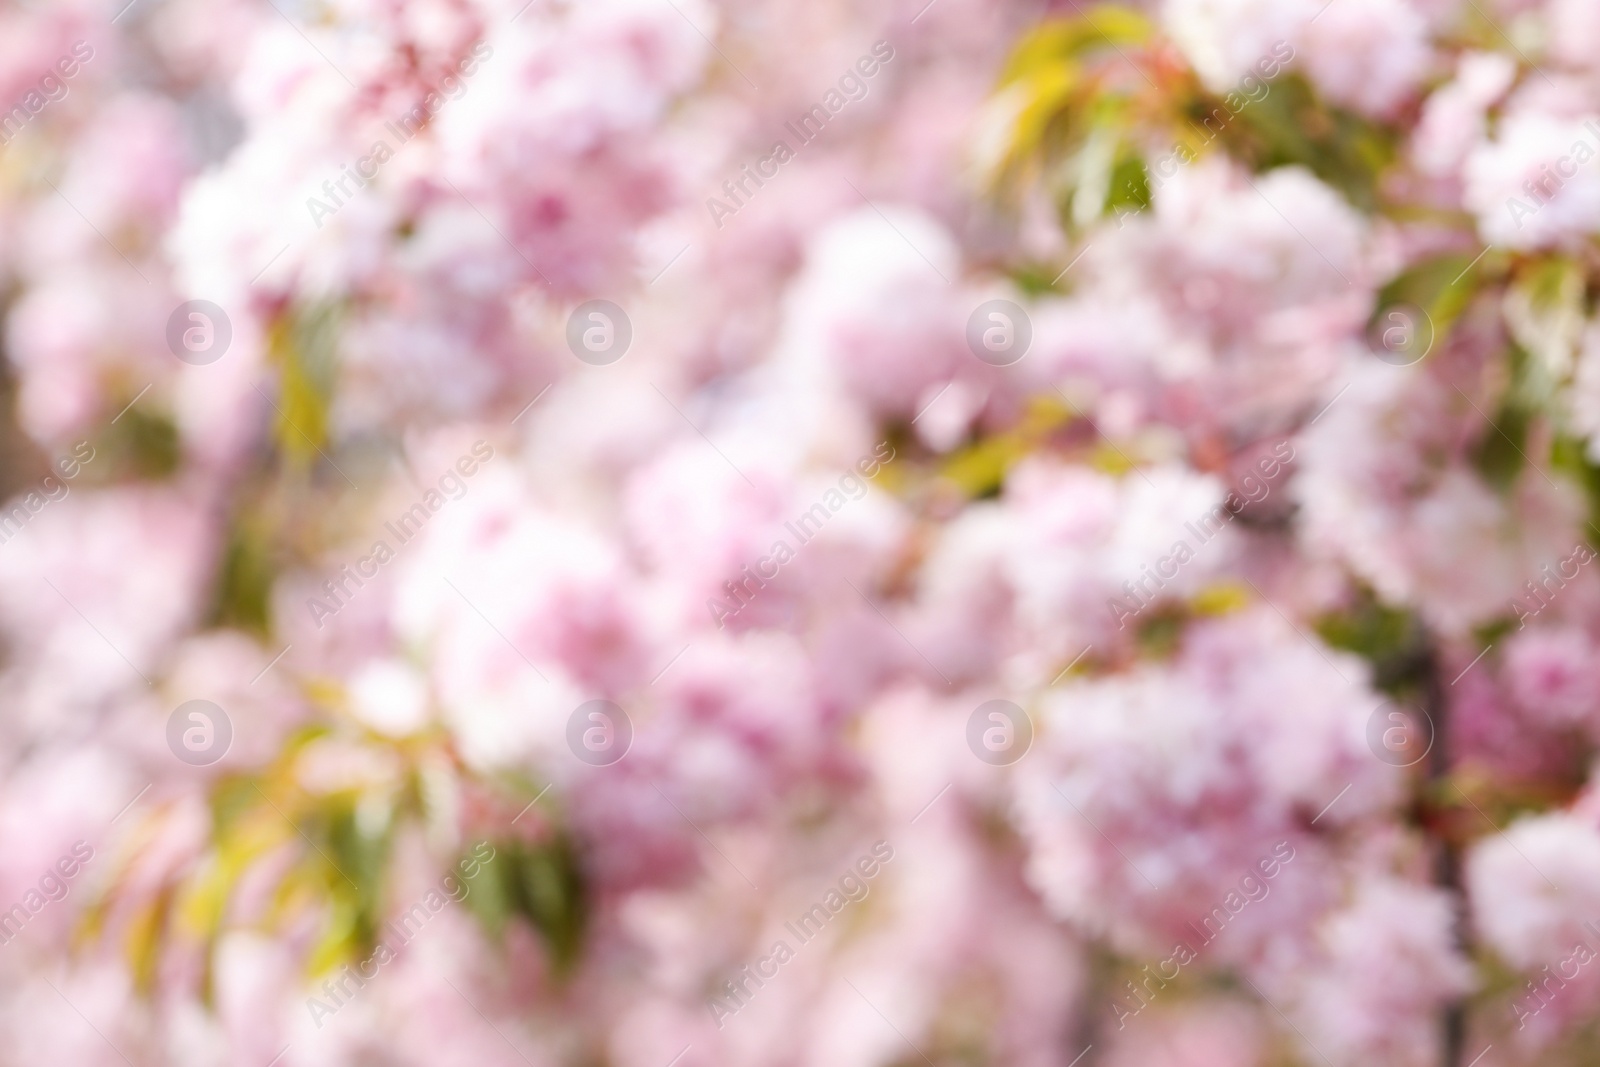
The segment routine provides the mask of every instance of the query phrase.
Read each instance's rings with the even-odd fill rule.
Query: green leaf
[[[1146,167],[1142,158],[1134,152],[1128,152],[1121,157],[1113,170],[1107,206],[1114,211],[1121,209],[1140,211],[1148,209],[1153,201]]]
[[[213,627],[237,627],[264,638],[271,633],[271,593],[278,572],[274,560],[274,538],[264,522],[246,518],[236,523],[230,531],[229,539],[223,554],[208,624]]]
[[[1011,467],[1028,453],[1027,445],[1015,434],[998,434],[980,441],[954,454],[945,464],[940,473],[970,498],[983,499],[997,495]]]
[[[506,926],[517,910],[518,906],[513,873],[509,873],[501,862],[511,846],[503,844],[496,846],[496,860],[480,868],[477,875],[469,880],[471,888],[464,901],[488,931],[492,939],[497,941],[502,937]]]
[[[519,916],[528,921],[540,935],[550,955],[553,970],[559,975],[569,973],[579,957],[588,921],[586,888],[574,845],[563,835],[535,845],[520,841],[496,842],[496,859],[481,867],[466,900],[492,936],[498,939],[511,918]]]
[[[1417,308],[1426,314],[1429,347],[1434,348],[1443,343],[1496,264],[1475,263],[1472,256],[1465,254],[1448,254],[1422,260],[1395,277],[1379,290],[1370,326],[1379,329],[1394,309],[1401,307]]]
[[[154,990],[160,959],[162,945],[167,926],[171,896],[170,889],[164,889],[150,900],[141,904],[129,920],[124,937],[124,944],[135,989],[142,994],[149,994]]]
[[[573,849],[563,837],[549,844],[527,851],[516,857],[520,891],[519,897],[524,912],[544,937],[558,973],[565,973],[576,963],[581,946],[587,914],[584,886]]]
[[[1344,195],[1352,205],[1369,214],[1379,210],[1379,176],[1397,155],[1397,135],[1354,114],[1322,104],[1306,78],[1292,73],[1271,81],[1267,95],[1241,109],[1219,136],[1232,154],[1258,172],[1291,165],[1301,165]],[[1204,98],[1196,104],[1190,118],[1199,123],[1216,108],[1217,101]]]
[[[1181,607],[1174,605],[1151,612],[1139,621],[1136,632],[1136,642],[1142,657],[1164,661],[1175,654],[1181,644],[1187,618]]]
[[[280,387],[276,405],[275,440],[283,453],[300,469],[308,469],[320,458],[328,441],[329,419],[336,373],[339,314],[335,307],[326,306],[288,315],[275,324],[269,335],[269,352],[280,373]]]
[[[1133,152],[1130,139],[1134,131],[1129,90],[1117,88],[1112,73],[1119,70],[1127,49],[1141,47],[1153,39],[1153,26],[1139,11],[1104,3],[1079,16],[1048,21],[1031,32],[1014,51],[1000,79],[1000,87],[989,108],[978,148],[979,168],[993,186],[1007,191],[1050,174],[1053,192],[1071,204],[1072,224],[1082,226],[1100,215],[1109,201],[1116,167]]]
[[[951,454],[942,464],[938,474],[971,498],[980,499],[997,495],[1012,467],[1023,458],[1042,447],[1048,439],[1073,419],[1073,412],[1055,395],[1042,395],[1030,398],[1027,409],[1019,422],[1010,431],[989,436]]]
[[[1575,365],[1582,334],[1587,323],[1584,302],[1587,278],[1583,266],[1577,261],[1560,255],[1536,259],[1518,271],[1504,298],[1505,321],[1518,344],[1531,358],[1522,366],[1518,386],[1519,398],[1529,406],[1548,407],[1555,401],[1557,389],[1570,378]]]
[[[1343,610],[1324,615],[1314,624],[1318,636],[1332,648],[1358,655],[1373,665],[1375,685],[1396,695],[1414,689],[1424,681],[1427,636],[1420,620],[1409,611],[1384,604],[1369,590],[1362,590],[1355,601]]]
[[[1490,427],[1481,439],[1472,456],[1473,464],[1485,480],[1501,492],[1508,490],[1521,472],[1525,464],[1529,432],[1533,417],[1531,412],[1519,404],[1508,401],[1492,416]]]
[[[1508,347],[1506,360],[1510,375],[1509,387],[1505,389],[1471,456],[1473,464],[1486,481],[1503,493],[1509,490],[1528,463],[1539,462],[1539,458],[1529,456],[1531,430],[1536,420],[1542,418],[1543,405],[1537,397],[1538,387],[1529,385],[1528,378],[1542,373],[1535,359],[1518,345],[1512,343]]]
[[[1589,526],[1585,534],[1591,545],[1600,544],[1600,501],[1600,466],[1591,459],[1585,442],[1570,436],[1558,436],[1553,443],[1550,461],[1552,471],[1564,474],[1583,489],[1587,506],[1587,518]]]
[[[364,918],[360,908],[347,898],[336,898],[321,934],[313,946],[306,965],[308,974],[318,976],[336,969],[346,962],[363,957],[372,949],[371,931],[364,929]]]
[[[1135,9],[1115,4],[1099,4],[1090,8],[1080,16],[1047,21],[1030,32],[1013,52],[1001,76],[1001,85],[1023,81],[1102,49],[1113,49],[1144,44],[1153,37],[1153,25],[1145,15]]]
[[[181,460],[181,444],[178,429],[171,419],[138,403],[128,408],[91,441],[95,457],[83,465],[84,474],[96,483],[131,480],[158,480],[171,476],[179,467]]]

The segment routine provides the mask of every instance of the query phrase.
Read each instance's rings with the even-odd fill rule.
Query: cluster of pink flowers
[[[1587,0],[1143,0],[1122,6],[887,0],[820,6],[774,0],[64,0],[0,5],[0,108],[17,101],[0,145],[0,448],[0,904],[0,1064],[259,1066],[609,1064],[624,1067],[943,1064],[1486,1067],[1576,1061],[1600,1003],[1600,649],[1600,255],[1600,17]],[[427,900],[480,841],[494,852],[374,974],[361,967],[396,914]],[[59,901],[37,891],[80,847],[90,856]],[[833,890],[878,845],[870,893]]]

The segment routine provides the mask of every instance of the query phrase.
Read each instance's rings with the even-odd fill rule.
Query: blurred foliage
[[[1103,217],[1144,210],[1151,203],[1152,159],[1186,165],[1219,148],[1257,174],[1282,166],[1304,166],[1364,212],[1379,211],[1381,178],[1398,152],[1398,133],[1321,100],[1307,79],[1289,69],[1266,82],[1252,75],[1229,93],[1211,93],[1141,11],[1114,4],[1103,4],[1044,22],[1020,41],[1003,70],[978,151],[979,173],[1003,199],[1017,201],[1028,188],[1041,185],[1057,205],[1067,229],[1078,230]]]
[[[1587,506],[1588,531],[1586,536],[1591,546],[1600,545],[1600,469],[1589,455],[1586,445],[1582,441],[1570,436],[1562,435],[1554,440],[1551,452],[1551,466],[1553,471],[1563,473],[1582,488]]]
[[[1418,340],[1429,352],[1438,350],[1447,340],[1456,324],[1485,284],[1503,268],[1499,256],[1493,253],[1476,261],[1467,254],[1452,253],[1425,259],[1404,270],[1379,289],[1368,325],[1369,336],[1379,337],[1384,329],[1396,328],[1412,332],[1425,331]],[[1422,312],[1423,321],[1413,321],[1414,312]]]
[[[1472,454],[1473,465],[1486,482],[1503,493],[1511,488],[1526,465],[1529,434],[1536,412],[1523,403],[1513,394],[1508,393],[1495,412],[1490,414],[1489,423]]]
[[[1549,768],[1537,778],[1510,778],[1474,765],[1456,768],[1451,774],[1422,782],[1417,817],[1435,839],[1463,847],[1482,837],[1495,834],[1520,817],[1570,805],[1582,789],[1587,775],[1586,745],[1573,744],[1565,773]]]
[[[297,469],[309,469],[316,463],[328,441],[331,406],[337,367],[336,355],[341,315],[335,306],[326,305],[284,315],[275,321],[268,335],[269,357],[279,371],[280,393],[274,402],[277,410],[274,435],[278,447]]]
[[[1397,155],[1398,135],[1351,113],[1322,102],[1304,76],[1290,71],[1271,81],[1265,95],[1240,109],[1232,121],[1222,126],[1220,138],[1231,155],[1256,173],[1294,164],[1305,167],[1363,212],[1374,213],[1380,208],[1379,177]]]
[[[33,483],[48,470],[48,463],[36,444],[19,425],[17,403],[18,385],[14,371],[4,349],[5,339],[0,330],[0,499],[8,498]],[[8,305],[0,300],[0,313],[9,313]]]
[[[1023,458],[1036,451],[1074,417],[1062,399],[1050,396],[1032,397],[1021,419],[1009,430],[984,437],[953,452],[943,463],[939,476],[958,487],[967,497],[980,499],[997,495],[1010,469]]]
[[[329,719],[293,732],[271,763],[257,772],[224,774],[210,790],[210,840],[198,862],[179,871],[148,871],[138,867],[173,813],[157,812],[136,829],[111,884],[87,911],[78,933],[80,943],[116,937],[141,993],[152,993],[166,951],[196,948],[203,962],[201,991],[208,1004],[214,995],[215,955],[222,937],[233,928],[268,930],[303,946],[306,975],[318,976],[372,956],[380,942],[395,946],[385,922],[410,902],[393,899],[391,869],[398,837],[409,828],[427,840],[456,834],[454,800],[429,800],[461,789],[467,775],[442,732],[396,740],[350,728],[347,721]],[[491,836],[494,858],[467,866],[463,849],[451,872],[477,867],[462,901],[497,942],[512,920],[525,920],[545,944],[555,974],[567,974],[579,958],[587,921],[585,885],[576,847],[560,833],[534,830],[535,841],[513,836],[509,818],[505,836]],[[343,697],[331,688],[309,695],[335,707]]]
[[[280,928],[307,915],[320,915],[321,927],[313,942],[307,967],[316,974],[371,951],[383,914],[382,888],[385,862],[392,842],[397,808],[411,788],[374,789],[352,785],[315,793],[301,784],[306,770],[300,757],[316,752],[312,746],[333,736],[322,726],[298,731],[275,761],[261,773],[224,780],[212,797],[213,851],[177,897],[177,919],[183,932],[200,937],[211,955],[228,917],[229,907],[245,875],[276,851],[287,850],[294,856],[274,890],[264,921],[271,928]]]
[[[1198,618],[1224,616],[1246,608],[1254,601],[1254,593],[1247,584],[1233,581],[1219,581],[1207,585],[1187,600],[1168,600],[1140,607],[1135,625],[1135,643],[1140,659],[1165,660],[1177,654],[1190,623]],[[1134,599],[1123,600],[1124,607],[1136,604]]]
[[[1191,607],[1196,615],[1211,617],[1229,615],[1246,607],[1253,601],[1252,590],[1245,584],[1234,581],[1218,581],[1204,587],[1191,599]]]
[[[1141,657],[1156,660],[1167,660],[1178,652],[1184,634],[1188,615],[1180,605],[1162,605],[1144,613],[1138,622],[1135,640]]]
[[[135,480],[157,480],[169,477],[177,471],[182,459],[180,434],[171,417],[134,402],[91,440],[97,458],[84,468],[95,481],[108,483]]]
[[[1516,265],[1502,304],[1506,322],[1517,347],[1529,358],[1518,365],[1514,385],[1520,402],[1527,408],[1556,409],[1559,388],[1570,380],[1587,317],[1586,301],[1587,279],[1583,264],[1567,256],[1555,255],[1527,260]]]
[[[1354,601],[1342,610],[1325,614],[1315,624],[1316,633],[1331,647],[1354,654],[1372,664],[1375,686],[1393,695],[1407,695],[1425,681],[1425,673],[1432,667],[1428,655],[1428,636],[1420,620],[1412,612],[1387,606],[1369,589],[1362,589]]]
[[[573,842],[563,835],[538,844],[514,840],[496,843],[497,860],[483,868],[467,901],[494,939],[499,939],[512,918],[524,918],[541,936],[557,976],[568,974],[579,958],[588,916],[584,881]]]
[[[243,923],[278,931],[310,931],[304,966],[315,975],[370,955],[396,902],[384,896],[399,834],[408,825],[438,828],[424,778],[441,767],[461,774],[459,762],[439,735],[399,741],[349,731],[333,719],[296,731],[267,767],[222,776],[210,794],[210,838],[200,863],[189,873],[133,871],[160,832],[155,824],[134,831],[122,874],[86,914],[82,936],[99,939],[115,931],[140,990],[151,992],[168,948],[185,942],[201,947],[209,1000],[216,947],[227,930]],[[1299,73],[1285,72],[1240,108],[1206,89],[1139,10],[1104,3],[1042,24],[1023,39],[1003,69],[981,162],[985,179],[1005,197],[1042,184],[1070,230],[1150,208],[1152,153],[1170,151],[1188,161],[1220,149],[1256,174],[1284,166],[1304,166],[1365,213],[1382,212],[1382,179],[1398,151],[1395,132],[1325,103]],[[1443,344],[1469,307],[1504,281],[1511,374],[1472,459],[1487,482],[1506,490],[1523,471],[1538,419],[1569,376],[1590,293],[1584,264],[1560,255],[1522,261],[1495,250],[1482,257],[1450,252],[1413,265],[1380,289],[1369,325],[1378,329],[1396,307],[1415,307],[1427,315],[1431,348]],[[557,975],[569,975],[579,960],[589,921],[587,887],[577,844],[559,830],[537,841],[511,837],[507,831],[463,902],[497,941],[519,920],[538,933]],[[269,328],[268,355],[278,374],[273,440],[289,471],[308,472],[327,459],[341,309],[323,306],[286,313]],[[1078,452],[1099,471],[1126,474],[1136,462],[1095,430],[1065,396],[1034,397],[1010,428],[978,435],[925,466],[969,500],[996,496],[1016,463],[1046,448]],[[1315,623],[1323,642],[1368,661],[1380,690],[1413,697],[1437,679],[1429,635],[1420,620],[1363,589],[1352,603]],[[209,622],[267,636],[281,527],[262,508],[242,508],[228,529]],[[1565,780],[1511,787],[1467,771],[1424,783],[1421,819],[1447,841],[1471,841],[1520,814],[1567,801],[1576,786]],[[172,420],[134,404],[95,441],[116,466],[96,470],[96,477],[162,479],[178,469],[180,441]],[[1187,603],[1154,607],[1136,622],[1141,655],[1172,655],[1192,617],[1228,614],[1254,601],[1245,586],[1222,582]],[[1575,438],[1557,434],[1548,460],[1586,489],[1591,515],[1600,518],[1600,470]],[[359,755],[360,774],[331,783],[315,767],[329,744]],[[874,478],[891,491],[903,491],[919,471],[910,460],[885,464]],[[1050,291],[1057,280],[1040,269],[1017,276],[1027,293]],[[890,436],[898,452],[912,453],[915,437],[902,425]],[[312,689],[313,703],[338,709],[342,693]],[[1478,634],[1487,645],[1504,630]]]
[[[198,944],[204,958],[203,992],[211,997],[213,958],[221,935],[241,921],[273,930],[310,926],[314,931],[307,963],[313,974],[370,951],[384,915],[384,877],[398,819],[403,811],[415,811],[420,799],[415,767],[405,767],[392,749],[385,757],[319,725],[295,731],[271,764],[256,773],[225,775],[212,790],[210,845],[198,864],[187,875],[164,874],[154,893],[125,868],[86,914],[80,937],[96,940],[112,928],[122,931],[122,946],[142,991],[149,992],[163,949],[171,944]],[[306,785],[318,778],[316,763],[327,763],[327,743],[359,746],[349,750],[384,772],[367,780]],[[129,858],[134,864],[159,829],[162,813],[136,835]],[[259,914],[238,915],[244,896]]]
[[[234,627],[264,638],[271,635],[271,593],[277,574],[274,558],[276,541],[270,524],[263,516],[246,513],[232,527],[221,559],[208,625]]]
[[[1156,121],[1155,115],[1167,108],[1169,96],[1127,67],[1159,69],[1159,65],[1143,54],[1155,38],[1155,27],[1140,11],[1112,4],[1101,4],[1079,16],[1045,21],[1023,38],[1003,70],[990,115],[990,138],[980,150],[980,168],[986,181],[1003,193],[1014,194],[1043,178],[1070,204],[1070,217],[1080,226],[1099,216],[1130,167],[1142,173],[1135,134]]]

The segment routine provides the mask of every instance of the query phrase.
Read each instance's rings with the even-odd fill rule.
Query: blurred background
[[[153,1067],[1286,1067],[1600,1063],[1600,793],[1590,782],[1600,731],[1600,324],[1600,9],[1587,0],[816,0],[63,0],[0,4],[0,1023],[0,1064]]]

